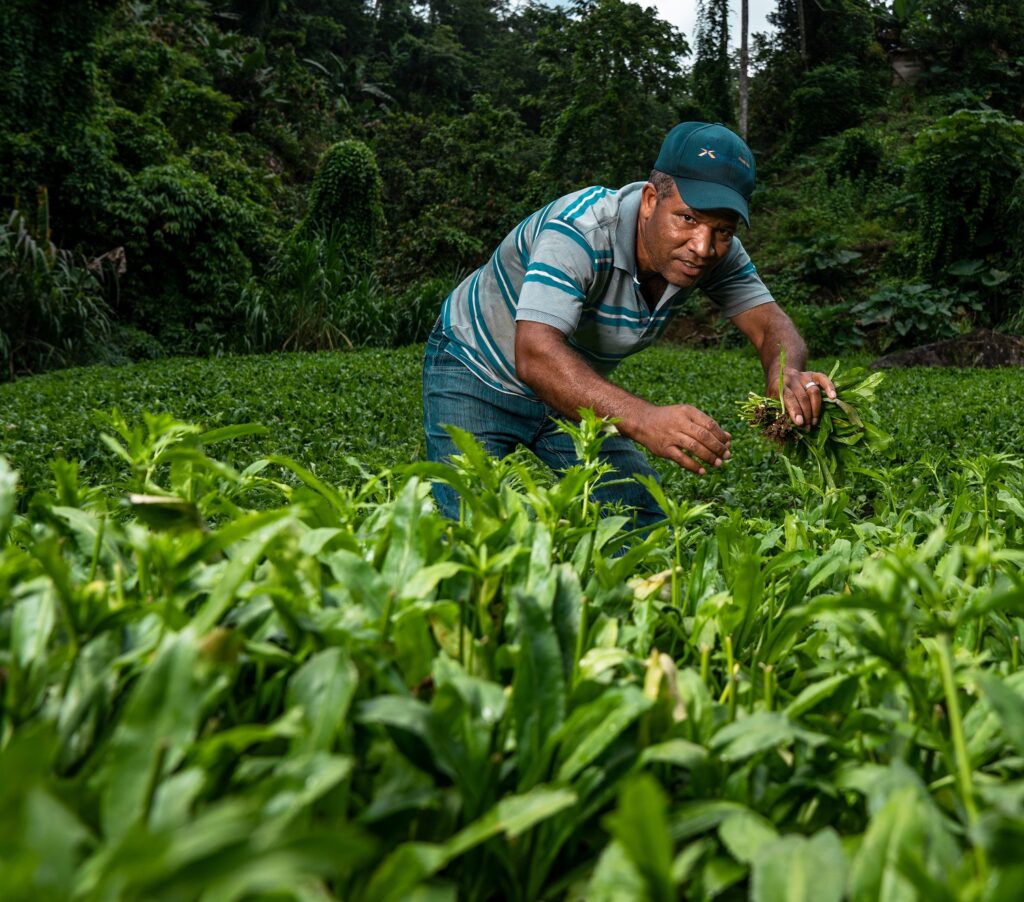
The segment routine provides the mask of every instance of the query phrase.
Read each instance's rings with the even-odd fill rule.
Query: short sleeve
[[[515,321],[531,321],[547,324],[567,335],[575,331],[579,321],[587,291],[594,281],[596,270],[594,251],[581,233],[571,225],[559,219],[552,219],[544,224],[532,246],[516,308]]]
[[[724,316],[731,318],[756,306],[775,301],[770,292],[759,276],[749,256],[738,239],[734,238],[728,252],[722,262],[712,270],[706,282],[699,285],[701,289],[721,311]]]

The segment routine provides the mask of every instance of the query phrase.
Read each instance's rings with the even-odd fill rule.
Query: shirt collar
[[[614,259],[614,266],[625,271],[632,277],[636,275],[636,245],[637,221],[642,191],[645,182],[633,182],[619,189],[620,200],[618,217],[613,241]]]

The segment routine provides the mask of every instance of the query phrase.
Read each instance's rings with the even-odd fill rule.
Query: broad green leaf
[[[778,712],[759,711],[724,727],[715,734],[712,740],[712,749],[717,750],[723,761],[732,762],[740,761],[762,752],[783,746],[787,746],[798,740],[813,746],[826,742],[828,737],[798,728],[786,715]]]
[[[908,854],[925,854],[924,866],[935,875],[944,873],[957,858],[957,846],[945,825],[942,814],[920,786],[907,785],[892,793],[872,818],[859,849],[851,864],[848,889],[851,902],[900,902],[918,899],[918,894],[903,872],[900,863],[901,856]]]
[[[537,783],[546,764],[542,756],[548,740],[563,723],[565,708],[565,688],[560,647],[556,633],[547,613],[534,598],[524,592],[512,590],[518,618],[518,638],[520,649],[512,687],[512,707],[515,720],[516,754],[520,788],[525,789]]]
[[[199,665],[199,646],[190,628],[178,634],[167,634],[153,661],[144,671],[132,690],[103,757],[103,762],[96,779],[100,794],[100,816],[103,834],[109,840],[119,839],[137,826],[145,816],[152,791],[180,762],[196,733],[206,689],[213,675],[203,673]]]
[[[1020,755],[1024,755],[1024,697],[1008,685],[1005,681],[994,675],[981,673],[976,678],[986,697],[1002,723],[1006,738]]]
[[[35,592],[19,601],[14,607],[10,625],[10,647],[18,667],[26,671],[32,668],[42,666],[47,658],[47,647],[57,621],[56,602],[52,589],[48,586],[41,586],[42,591]]]
[[[673,739],[644,748],[639,760],[642,767],[654,764],[666,764],[689,770],[707,761],[708,753],[704,747],[692,742],[681,739]]]
[[[269,434],[270,430],[265,426],[259,424],[250,423],[246,424],[237,424],[211,429],[199,434],[199,440],[204,446],[240,437]]]
[[[453,576],[457,573],[467,570],[466,566],[457,562],[448,561],[432,564],[422,568],[411,577],[400,590],[400,597],[407,599],[419,599],[424,598],[432,594],[440,582]]]
[[[792,835],[785,836],[763,843],[754,857],[751,882],[751,899],[755,902],[839,902],[843,899],[846,873],[846,860],[838,834],[829,827],[809,838]]]
[[[562,732],[565,736],[559,752],[557,766],[557,780],[570,782],[599,756],[642,714],[653,706],[654,701],[646,696],[637,686],[625,685],[607,690],[592,702],[573,711],[565,723]]]
[[[741,803],[725,800],[711,800],[684,803],[673,811],[670,817],[670,827],[673,840],[679,841],[702,835],[714,829],[729,816],[739,812],[746,812],[750,809]]]
[[[358,673],[346,651],[338,647],[326,649],[312,656],[293,674],[288,683],[287,704],[299,706],[303,709],[308,732],[304,738],[293,744],[294,751],[330,750],[335,743],[346,719],[347,713],[358,684]]]
[[[400,902],[421,882],[441,870],[446,864],[500,833],[514,839],[540,822],[576,803],[576,795],[570,791],[539,786],[522,795],[506,797],[479,819],[466,827],[444,844],[407,843],[400,846],[377,868],[362,898],[376,902]]]
[[[667,798],[663,790],[651,776],[643,773],[630,779],[620,788],[618,807],[604,822],[608,830],[623,848],[642,877],[646,887],[646,897],[653,901],[671,902],[675,897],[672,873],[672,846],[667,817]]]
[[[287,516],[287,512],[274,512],[279,514],[275,521],[261,527],[236,549],[221,572],[213,589],[193,620],[197,633],[204,635],[213,629],[236,601],[238,592],[246,580],[250,577],[258,563],[265,557],[268,549],[277,538],[291,526],[291,521]]]
[[[587,886],[584,898],[589,902],[624,902],[624,900],[645,900],[646,884],[639,870],[620,842],[613,840],[606,845],[601,853]]]
[[[805,687],[796,698],[785,709],[785,715],[795,720],[833,695],[850,680],[857,677],[847,673],[842,673],[831,676]]]
[[[770,821],[752,811],[742,811],[730,815],[720,824],[718,829],[720,838],[728,851],[736,860],[744,864],[752,864],[757,857],[760,849],[778,838],[778,832]]]
[[[13,522],[16,505],[16,496],[18,481],[18,474],[10,466],[6,459],[0,455],[0,547],[6,541],[8,533]]]

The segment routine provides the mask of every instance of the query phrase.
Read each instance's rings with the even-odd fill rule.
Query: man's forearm
[[[541,400],[566,417],[578,419],[578,410],[583,407],[590,408],[599,416],[619,420],[618,429],[625,435],[635,438],[645,409],[653,406],[647,401],[615,385],[595,371],[587,362],[568,345],[552,340],[543,349],[543,358],[523,355],[517,358],[517,368],[520,376]]]
[[[656,405],[613,384],[596,372],[567,343],[564,335],[552,327],[534,322],[522,322],[517,325],[515,352],[517,374],[539,398],[563,415],[576,418],[581,407],[593,409],[599,416],[617,419],[619,432],[643,445],[656,455],[669,459],[696,473],[706,472],[702,464],[720,466],[730,455],[730,436],[711,418],[690,404]]]
[[[805,369],[808,355],[806,344],[788,316],[775,319],[766,331],[758,348],[759,355],[765,375],[766,385],[769,389],[779,386],[780,368],[783,355],[786,367],[801,371]]]

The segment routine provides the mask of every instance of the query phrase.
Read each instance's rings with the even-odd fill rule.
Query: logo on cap
[[[700,151],[698,155],[700,157],[708,156],[712,159],[716,159],[716,155],[714,149],[709,145],[705,145]]]

